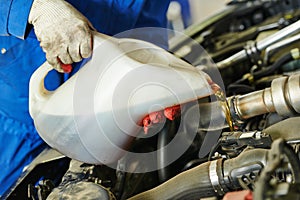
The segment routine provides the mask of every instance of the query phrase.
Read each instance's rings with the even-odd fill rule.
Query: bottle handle
[[[44,84],[44,80],[49,71],[50,71],[54,68],[46,61],[33,73],[30,79],[29,86],[29,112],[32,118],[34,118],[39,110],[40,110],[44,102],[49,99],[49,97],[53,92],[46,89]]]

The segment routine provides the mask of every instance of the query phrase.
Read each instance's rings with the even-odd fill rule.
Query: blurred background
[[[172,0],[168,10],[169,28],[174,30],[181,31],[187,27],[188,26],[192,24],[198,23],[208,18],[213,14],[221,11],[226,5],[226,1],[224,0]]]

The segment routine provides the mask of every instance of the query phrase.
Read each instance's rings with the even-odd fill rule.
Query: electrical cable
[[[291,53],[292,52],[289,52],[281,57],[269,67],[263,69],[255,72],[253,74],[254,79],[258,79],[269,75],[273,73],[278,69],[289,61],[293,60],[294,59]]]

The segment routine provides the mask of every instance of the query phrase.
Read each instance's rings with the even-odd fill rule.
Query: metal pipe
[[[273,34],[268,37],[265,38],[260,41],[258,41],[256,45],[257,49],[261,51],[262,50],[284,38],[285,38],[293,34],[298,32],[300,29],[300,19],[292,24]]]
[[[266,89],[254,92],[244,95],[230,97],[227,99],[230,109],[232,116],[236,121],[248,119],[252,117],[271,112],[276,112],[280,115],[286,117],[294,116],[296,114],[300,114],[300,74],[295,74],[289,77],[283,77],[275,79],[271,82],[271,87]]]
[[[229,67],[230,66],[242,61],[246,60],[247,56],[246,50],[244,49],[231,56],[217,63],[216,64],[219,69],[225,69]]]
[[[239,120],[249,119],[249,118],[263,114],[270,112],[275,112],[275,110],[273,106],[272,105],[272,101],[270,97],[270,88],[267,88],[267,89],[254,92],[244,95],[235,96],[228,98],[230,103],[229,106],[234,108],[234,113],[233,117],[237,116]],[[267,101],[264,100],[267,99]],[[231,111],[232,113],[232,108]]]
[[[298,32],[300,29],[300,19],[292,24],[269,36],[261,40],[256,42],[255,46],[258,51],[261,51],[271,45],[293,34]],[[240,51],[226,59],[217,63],[216,63],[218,68],[220,69],[224,69],[232,65],[242,61],[246,60],[248,56],[247,51],[244,49]]]
[[[296,34],[298,35],[295,35],[291,37],[273,44],[266,48],[265,53],[264,59],[264,63],[267,63],[272,52],[273,53],[275,51],[280,48],[288,45],[299,40],[300,40],[300,34]]]

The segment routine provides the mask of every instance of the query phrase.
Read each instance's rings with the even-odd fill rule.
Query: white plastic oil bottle
[[[164,108],[189,102],[210,95],[212,91],[208,83],[209,79],[208,75],[164,50],[152,44],[140,40],[130,39],[118,39],[95,32],[93,56],[89,62],[67,81],[54,91],[47,91],[44,86],[44,78],[52,68],[46,62],[33,73],[30,82],[30,112],[38,132],[45,142],[67,156],[87,163],[98,164],[108,164],[116,161],[125,154],[132,140],[141,129],[140,122],[148,113],[164,109]]]

